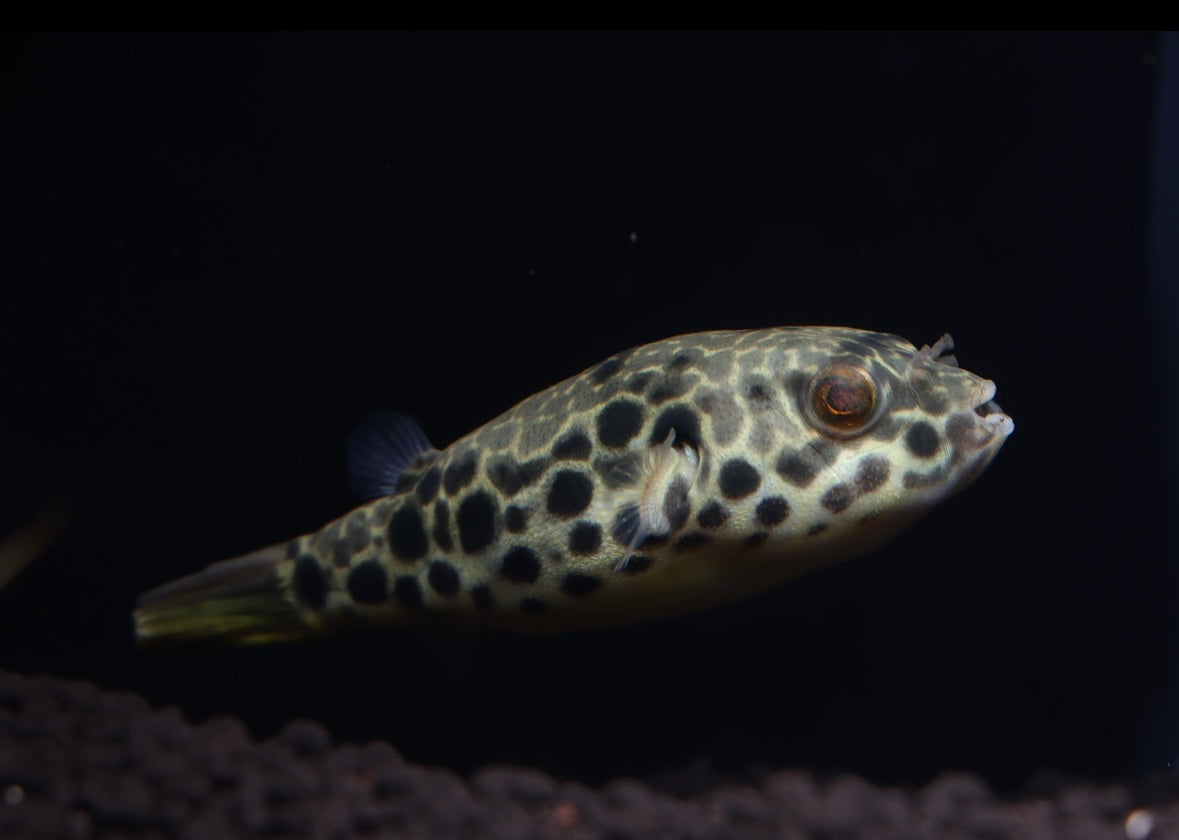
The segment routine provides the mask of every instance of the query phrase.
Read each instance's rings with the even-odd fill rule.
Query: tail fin
[[[305,638],[312,633],[295,604],[285,594],[278,568],[285,557],[282,546],[271,546],[238,558],[215,563],[202,571],[163,585],[140,597],[134,615],[137,640],[143,646],[180,643],[235,644],[257,644]]]

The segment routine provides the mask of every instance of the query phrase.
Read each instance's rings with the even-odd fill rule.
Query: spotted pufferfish
[[[218,564],[143,595],[134,614],[140,642],[197,641],[256,643],[291,640],[355,628],[429,622],[539,630],[589,628],[679,614],[735,600],[879,546],[982,473],[1014,428],[994,400],[995,384],[957,366],[950,335],[919,349],[897,336],[842,327],[786,327],[681,335],[628,350],[525,400],[439,452],[410,418],[390,412],[373,415],[348,445],[353,488],[371,500],[315,532]]]

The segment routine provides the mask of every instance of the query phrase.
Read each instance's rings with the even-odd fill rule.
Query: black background
[[[1167,674],[1171,578],[1163,539],[1157,380],[1152,363],[1144,261],[1155,35],[877,35],[379,35],[5,36],[0,44],[0,526],[15,528],[55,494],[72,499],[73,523],[62,542],[0,593],[0,668],[85,679],[178,706],[193,720],[231,713],[265,737],[294,717],[314,717],[342,740],[388,739],[411,759],[465,771],[487,763],[522,762],[582,780],[653,774],[701,760],[726,770],[791,766],[854,770],[882,782],[918,782],[943,769],[968,768],[1008,786],[1043,768],[1108,779],[1134,771]],[[981,481],[880,552],[739,605],[660,624],[552,638],[434,636],[407,630],[267,649],[140,653],[132,645],[129,615],[137,593],[209,563],[313,529],[351,507],[341,463],[347,432],[374,407],[406,409],[441,446],[524,398],[624,347],[692,330],[811,323],[872,327],[924,343],[952,331],[963,366],[995,380],[1017,430]]]

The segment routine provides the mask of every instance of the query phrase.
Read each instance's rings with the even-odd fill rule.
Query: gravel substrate
[[[309,721],[292,722],[276,739],[254,743],[241,723],[225,717],[192,726],[174,709],[154,710],[139,696],[102,691],[89,684],[0,672],[0,838],[174,837],[193,838],[535,838],[916,838],[1179,838],[1179,810],[1173,778],[1142,787],[1048,784],[1018,800],[999,800],[979,778],[960,773],[943,775],[919,790],[879,788],[856,776],[838,776],[820,781],[805,771],[787,770],[766,775],[757,784],[702,786],[694,796],[673,796],[635,780],[619,779],[596,790],[523,767],[489,767],[466,779],[447,771],[408,764],[390,744],[334,745],[325,729]]]

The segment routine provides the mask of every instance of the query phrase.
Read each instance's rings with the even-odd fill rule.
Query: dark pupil
[[[866,409],[866,396],[864,387],[844,382],[833,382],[826,391],[825,399],[826,405],[832,412],[843,415],[861,413]]]

